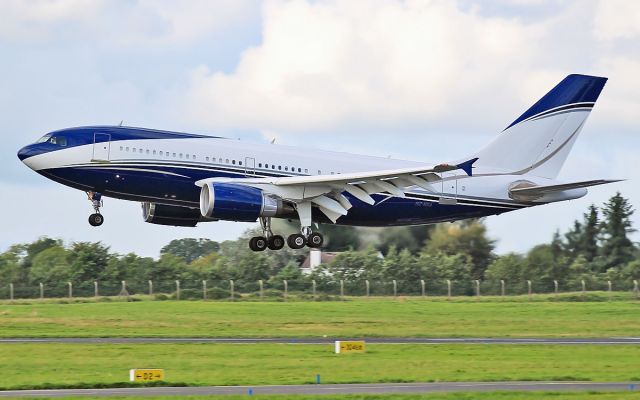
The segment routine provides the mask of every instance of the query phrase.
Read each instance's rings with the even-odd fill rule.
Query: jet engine
[[[185,207],[167,205],[147,202],[142,203],[143,218],[145,222],[156,224],[189,227],[195,227],[198,222],[206,220],[201,215],[198,209]]]
[[[201,188],[200,199],[200,212],[203,217],[224,220],[248,222],[254,222],[260,217],[282,217],[290,215],[295,215],[295,210],[292,205],[265,193],[261,190],[253,187],[238,184],[224,183],[207,183]]]

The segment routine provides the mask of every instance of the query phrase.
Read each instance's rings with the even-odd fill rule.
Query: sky
[[[39,0],[29,1],[7,0],[0,2],[0,159],[0,251],[44,235],[71,241],[101,241],[119,253],[135,252],[156,258],[160,248],[174,238],[204,237],[216,240],[234,239],[252,224],[226,222],[206,223],[194,228],[163,227],[142,222],[140,204],[106,198],[103,227],[91,228],[86,220],[92,209],[84,193],[51,182],[25,167],[16,156],[17,150],[47,132],[71,126],[117,124],[226,136],[246,141],[301,145],[305,151],[319,148],[437,163],[459,159],[482,147],[565,76],[574,72],[610,78],[560,175],[566,181],[605,178],[627,179],[620,183],[592,188],[585,198],[486,218],[490,236],[497,241],[497,252],[523,251],[549,240],[556,230],[566,231],[591,203],[601,205],[618,190],[640,209],[637,160],[640,155],[640,2],[623,0],[365,1],[299,1]],[[640,212],[633,217],[639,227]]]

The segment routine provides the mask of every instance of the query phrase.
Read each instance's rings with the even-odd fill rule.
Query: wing
[[[370,194],[376,193],[388,193],[394,196],[404,197],[404,192],[407,187],[418,186],[432,192],[438,192],[432,187],[432,182],[441,180],[440,173],[461,169],[471,177],[472,169],[477,157],[462,163],[452,165],[446,164],[389,170],[383,170],[342,174],[328,175],[256,178],[209,178],[195,182],[200,187],[214,183],[235,183],[259,188],[265,192],[295,203],[301,222],[302,226],[311,226],[311,209],[312,205],[316,207],[335,223],[342,216],[347,215],[348,211],[352,206],[348,199],[343,193],[347,193],[372,206],[375,202]]]
[[[511,194],[524,198],[531,199],[539,198],[547,194],[557,192],[573,189],[582,188],[618,182],[622,180],[613,180],[600,179],[594,180],[576,182],[559,184],[522,187],[513,188],[509,190]]]

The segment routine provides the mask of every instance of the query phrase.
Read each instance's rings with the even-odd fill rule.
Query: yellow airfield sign
[[[135,382],[163,381],[164,379],[164,369],[130,369],[130,381]]]
[[[365,341],[335,341],[335,354],[348,353],[360,353],[365,352]]]

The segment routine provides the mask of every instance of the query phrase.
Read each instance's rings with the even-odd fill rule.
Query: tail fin
[[[513,122],[494,140],[472,157],[478,157],[477,166],[490,167],[517,174],[529,173],[546,178],[555,178],[558,174],[587,118],[608,78],[573,74],[568,76]]]

